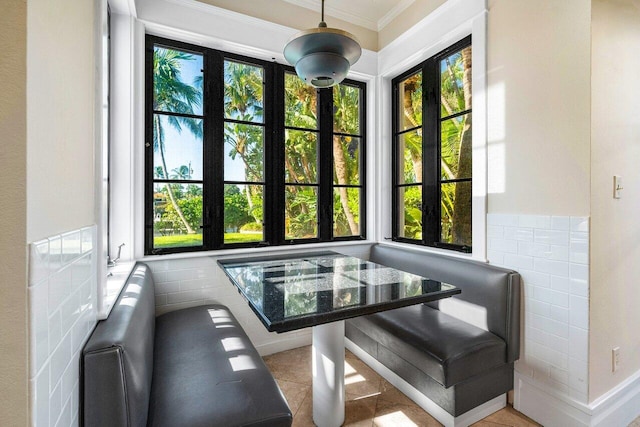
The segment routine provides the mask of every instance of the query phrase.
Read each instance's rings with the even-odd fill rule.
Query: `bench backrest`
[[[108,318],[99,322],[83,350],[82,362],[83,390],[83,414],[85,426],[144,426],[147,422],[152,375],[155,326],[155,292],[151,273],[146,265],[138,263],[134,268],[118,298]]]
[[[451,298],[428,304],[452,316],[487,330],[504,339],[507,344],[507,363],[518,359],[520,346],[520,276],[517,272],[480,262],[384,245],[373,245],[370,251],[370,261],[454,285],[461,289],[462,293]]]

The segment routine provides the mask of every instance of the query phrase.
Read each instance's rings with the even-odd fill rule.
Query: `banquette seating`
[[[151,273],[146,265],[137,263],[108,318],[99,322],[83,350],[81,366],[82,404],[84,426],[193,426],[291,426],[292,414],[279,387],[245,333],[228,308],[222,305],[210,305],[188,308],[167,313],[156,318],[154,285]]]
[[[410,250],[393,246],[373,245],[370,252],[370,261],[455,285],[462,290],[461,294],[432,303],[417,305],[346,320],[347,347],[444,424],[458,426],[473,423],[506,405],[505,393],[512,389],[514,361],[518,359],[520,348],[520,277],[517,272],[479,262]]]

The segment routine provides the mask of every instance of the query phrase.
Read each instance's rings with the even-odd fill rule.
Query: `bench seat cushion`
[[[426,305],[416,305],[355,318],[349,320],[350,325],[358,329],[444,386],[449,387],[474,376],[506,363],[506,344],[502,339],[491,333],[434,309]]]
[[[154,360],[154,370],[149,411],[149,426],[184,426],[291,426],[292,414],[276,382],[237,321],[224,305],[205,305],[167,313],[156,318],[156,330]]]

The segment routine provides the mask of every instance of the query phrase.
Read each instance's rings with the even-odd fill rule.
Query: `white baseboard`
[[[261,356],[265,356],[284,351],[300,347],[307,346],[312,344],[312,339],[311,332],[307,334],[299,335],[289,338],[279,340],[255,346],[258,352]]]
[[[546,427],[597,427],[626,426],[640,415],[640,370],[626,380],[590,404],[586,404],[575,400],[525,375],[515,372],[515,385],[514,408]]]
[[[347,338],[345,338],[345,346],[353,353],[370,367],[404,394],[412,400],[446,427],[466,427],[505,407],[506,405],[506,393],[499,396],[457,417],[454,417],[399,376],[378,361]]]

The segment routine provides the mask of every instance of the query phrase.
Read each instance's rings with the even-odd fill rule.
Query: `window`
[[[393,240],[455,250],[471,253],[472,237],[471,223],[472,181],[471,40],[470,36],[399,76],[392,81],[393,92],[392,121],[393,143]]]
[[[304,84],[291,67],[147,35],[146,70],[146,126],[145,253],[149,254],[347,240],[364,239],[364,218],[365,84],[349,80],[333,88],[318,90]]]

